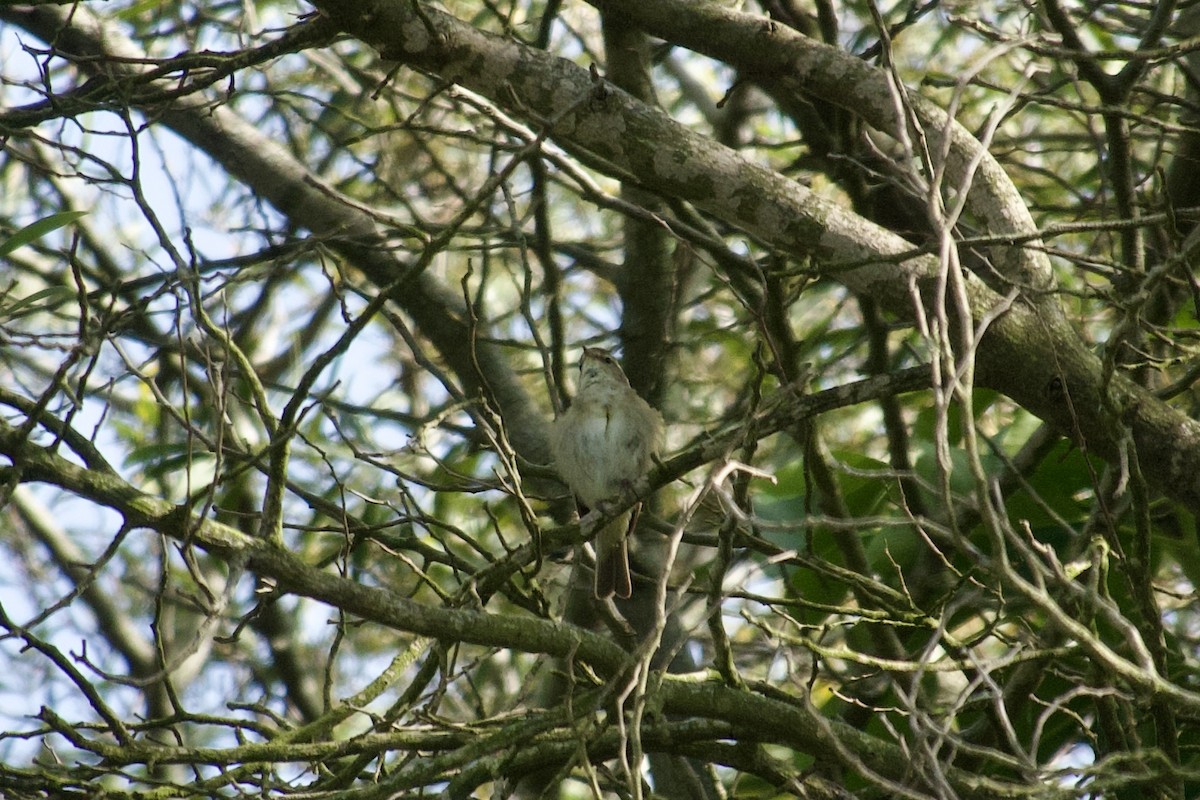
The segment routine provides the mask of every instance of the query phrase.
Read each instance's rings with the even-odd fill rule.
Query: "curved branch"
[[[887,72],[874,68],[850,54],[800,34],[793,29],[719,4],[695,4],[682,0],[656,0],[653,4],[634,0],[588,0],[597,9],[622,16],[656,36],[726,63],[764,83],[798,95],[813,96],[849,111],[898,140],[908,140],[914,132],[897,109],[895,89]],[[1036,235],[1036,227],[1024,201],[1006,173],[979,141],[940,107],[915,93],[906,96],[933,156],[945,158],[946,176],[952,188],[966,187],[968,208],[990,234],[1004,236]],[[995,269],[1004,280],[1032,293],[1037,300],[1048,298],[1055,284],[1048,258],[1039,249],[997,247],[990,250]]]

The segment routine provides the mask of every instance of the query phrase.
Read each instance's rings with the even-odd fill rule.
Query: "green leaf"
[[[48,311],[66,302],[72,301],[76,296],[76,292],[71,288],[64,286],[50,286],[42,289],[22,298],[17,299],[9,305],[0,304],[0,318],[9,320],[41,311]]]
[[[6,256],[20,247],[38,239],[55,230],[70,224],[89,213],[85,211],[66,211],[50,215],[34,222],[18,231],[5,241],[0,244],[0,257]]]

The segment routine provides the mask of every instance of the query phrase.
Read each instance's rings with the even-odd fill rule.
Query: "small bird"
[[[601,348],[585,348],[581,360],[576,397],[569,409],[555,421],[550,437],[551,450],[559,474],[577,498],[584,512],[620,495],[622,489],[647,472],[663,444],[664,426],[662,416],[634,391],[613,355]],[[636,522],[640,504],[604,526],[597,535],[594,591],[596,598],[631,597],[632,589],[628,558],[627,537]]]

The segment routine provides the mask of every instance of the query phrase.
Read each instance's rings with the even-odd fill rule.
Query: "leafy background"
[[[0,793],[11,797],[408,796],[1193,797],[1197,789],[1197,499],[1195,206],[1195,11],[1186,3],[761,3],[741,7],[599,0],[594,3],[85,3],[0,6],[0,232],[0,447],[6,569],[0,572]],[[663,411],[670,428],[664,461],[635,488],[649,503],[636,543],[636,597],[614,608],[591,600],[587,544],[597,516],[577,522],[546,454],[545,430],[572,392],[573,365],[582,345],[618,347],[633,385]]]

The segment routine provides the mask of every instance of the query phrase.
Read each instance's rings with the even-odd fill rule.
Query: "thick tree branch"
[[[910,243],[682,126],[611,86],[600,90],[585,71],[564,60],[489,34],[431,8],[417,15],[407,2],[342,3],[329,0],[319,4],[338,24],[388,55],[456,80],[527,117],[555,122],[552,134],[566,146],[603,158],[618,176],[636,176],[651,189],[683,198],[787,251],[814,256],[816,263],[853,290],[874,296],[892,313],[911,318],[914,286],[928,292],[939,270],[931,256],[913,256]],[[1200,507],[1200,426],[1119,376],[1106,385],[1100,363],[1052,306],[1017,302],[991,322],[978,352],[977,381],[999,390],[1099,455],[1116,461],[1130,434],[1148,483],[1191,507]],[[173,103],[159,118],[205,151],[300,224],[334,239],[338,248],[380,285],[388,285],[404,268],[380,243],[374,221],[355,207],[343,203],[286,152],[223,107],[212,108],[189,96]],[[396,290],[396,298],[437,345],[468,386],[478,366],[528,458],[544,461],[543,420],[493,346],[472,342],[454,296],[422,271]],[[868,67],[847,63],[845,55],[790,34],[784,39],[790,48],[811,47],[840,82],[844,100],[868,109],[884,99]],[[62,8],[2,12],[52,41],[67,20]],[[745,37],[747,19],[706,8],[693,24],[680,25],[681,38],[696,28]],[[129,58],[131,45],[78,8],[69,22],[85,34],[91,24],[92,42]],[[977,322],[1004,304],[1000,298],[976,279],[967,282]],[[803,74],[832,92],[811,54],[800,62]],[[978,143],[963,154],[951,140],[948,164],[954,154],[970,163],[979,160]],[[1014,213],[1007,201],[996,212],[1002,219]],[[773,53],[769,37],[760,50]]]
[[[611,86],[598,89],[584,70],[564,60],[481,31],[449,15],[396,0],[357,3],[322,0],[316,4],[339,25],[386,55],[459,82],[527,117],[553,123],[552,136],[563,145],[606,161],[616,176],[636,176],[648,189],[682,198],[788,252],[812,256],[817,266],[855,291],[875,297],[890,312],[911,319],[916,293],[932,294],[939,270],[937,258],[914,255],[910,243],[672,120]],[[995,248],[993,260],[1026,294],[1011,305],[971,275],[966,286],[976,326],[988,320],[977,355],[976,377],[979,384],[1001,391],[1091,451],[1114,461],[1132,444],[1149,484],[1193,508],[1200,507],[1200,425],[1120,376],[1106,378],[1100,362],[1049,299],[1052,283],[1041,256],[1027,255],[1027,248]],[[888,129],[893,103],[886,77],[843,53],[791,33],[781,33],[760,20],[717,7],[604,0],[604,8],[623,13],[673,41],[696,46],[734,48],[754,66],[794,75],[798,85],[836,98]],[[1022,236],[1033,228],[1009,181],[973,138],[930,104],[915,98],[912,104],[931,142],[941,142],[938,131],[946,131],[944,155],[950,174],[974,172],[972,209],[993,231]]]

